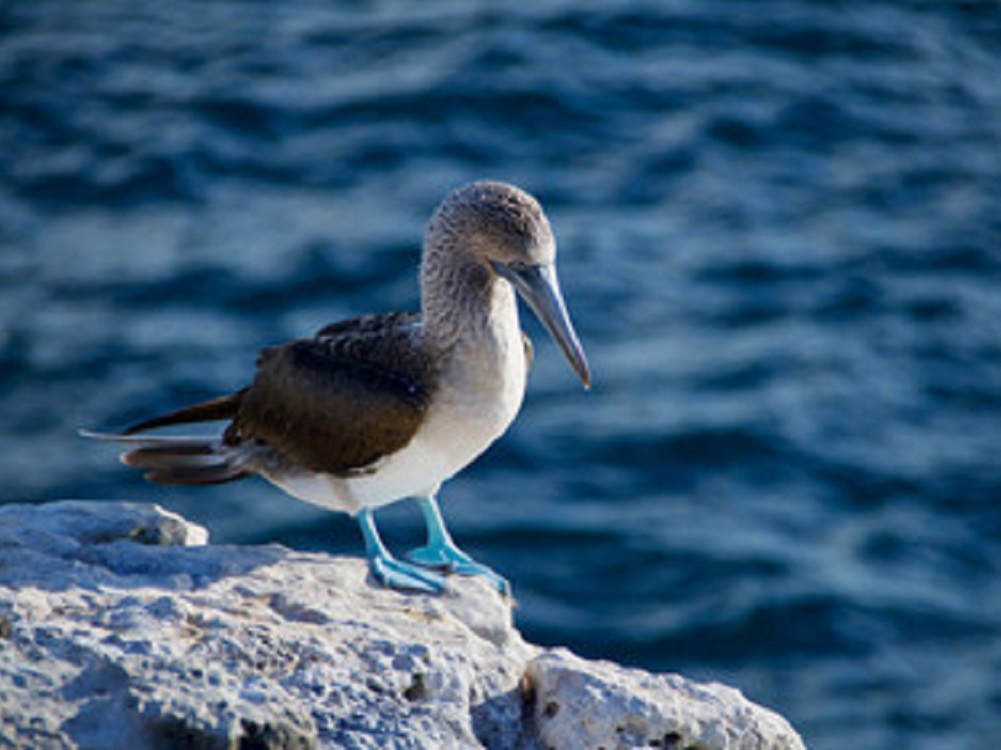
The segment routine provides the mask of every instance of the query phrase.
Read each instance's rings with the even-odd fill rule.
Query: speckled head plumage
[[[523,190],[502,182],[482,181],[460,187],[447,196],[434,213],[426,231],[421,275],[423,312],[428,330],[441,333],[443,340],[454,340],[470,310],[485,308],[480,301],[488,297],[495,283],[509,283],[532,309],[551,335],[586,387],[590,385],[589,368],[566,309],[555,269],[556,245],[551,226],[538,201]]]
[[[462,186],[451,193],[440,204],[429,222],[425,240],[425,252],[439,248],[447,248],[452,252],[464,252],[482,262],[551,264],[555,257],[555,241],[550,224],[541,206],[534,197],[515,186],[500,182],[482,181]]]

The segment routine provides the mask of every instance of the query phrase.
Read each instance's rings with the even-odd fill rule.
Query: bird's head
[[[587,361],[570,319],[561,291],[556,270],[556,243],[550,224],[538,201],[520,188],[500,182],[477,182],[459,188],[447,197],[438,208],[428,228],[428,243],[455,247],[459,245],[494,278],[511,284],[536,315],[558,345],[586,388],[590,386],[590,373]]]

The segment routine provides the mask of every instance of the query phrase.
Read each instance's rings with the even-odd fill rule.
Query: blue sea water
[[[361,553],[352,521],[287,499],[260,481],[202,490],[149,486],[115,462],[108,448],[78,440],[77,427],[111,428],[245,385],[258,348],[350,315],[417,306],[415,272],[423,223],[439,199],[457,184],[486,176],[516,182],[541,197],[558,235],[563,287],[594,370],[595,387],[587,394],[533,321],[537,360],[523,414],[507,436],[442,492],[445,514],[462,545],[512,579],[520,605],[516,618],[528,639],[648,668],[727,682],[789,717],[812,748],[993,748],[1001,745],[1001,10],[996,2],[701,0],[601,2],[193,2],[11,0],[0,12],[0,499],[121,498],[158,502],[209,526],[215,540]],[[379,515],[394,546],[414,542],[421,526],[414,508],[401,504]]]

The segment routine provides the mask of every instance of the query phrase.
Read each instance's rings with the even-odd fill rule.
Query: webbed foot
[[[484,577],[489,581],[505,596],[510,596],[511,588],[509,582],[486,565],[476,562],[466,553],[451,543],[438,542],[426,545],[408,552],[406,556],[411,562],[424,568],[436,569],[460,575]]]
[[[468,576],[480,576],[486,578],[505,596],[511,596],[511,587],[507,580],[485,565],[476,562],[455,544],[445,525],[435,495],[432,494],[418,498],[418,505],[427,526],[427,544],[407,554],[407,558],[414,563],[425,567]]]
[[[390,556],[377,556],[369,559],[369,567],[374,578],[381,584],[391,589],[429,593],[440,593],[445,589],[446,583],[444,576],[402,561]]]
[[[366,551],[371,574],[380,584],[392,589],[436,594],[444,591],[446,584],[444,576],[399,560],[389,553],[382,541],[375,524],[371,509],[363,509],[358,516],[359,525],[365,541]]]

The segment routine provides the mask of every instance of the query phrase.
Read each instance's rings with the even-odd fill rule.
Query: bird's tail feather
[[[223,483],[247,477],[255,472],[248,469],[238,449],[226,446],[217,437],[161,436],[148,436],[135,434],[162,427],[231,419],[236,416],[247,388],[234,393],[159,416],[134,425],[117,434],[99,433],[81,430],[82,437],[114,442],[128,446],[119,458],[127,465],[149,470],[144,476],[149,481],[170,485],[199,485]]]
[[[122,462],[130,466],[149,470],[143,477],[149,481],[167,485],[203,485],[224,483],[244,478],[252,474],[241,459],[238,451],[224,446],[218,437],[162,436],[157,437],[99,433],[81,430],[80,434],[84,437],[122,444],[129,447],[119,456]]]
[[[149,430],[167,426],[204,422],[229,420],[236,416],[238,412],[243,399],[248,389],[245,388],[237,392],[177,410],[142,422],[131,426],[123,431],[122,435],[131,435]]]

